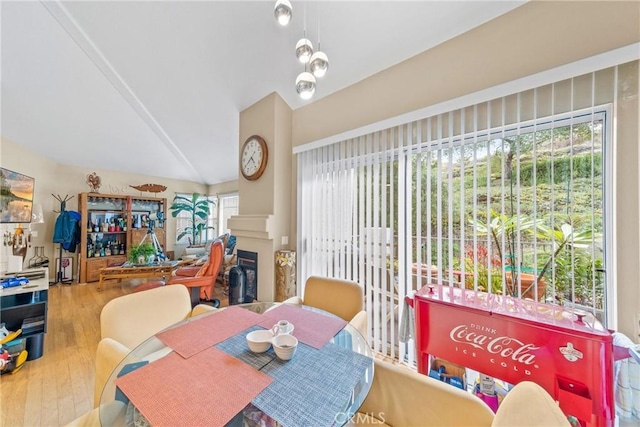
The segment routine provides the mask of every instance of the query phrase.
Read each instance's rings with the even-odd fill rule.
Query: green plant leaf
[[[177,234],[177,240],[180,240],[189,235],[191,244],[195,244],[200,240],[199,238],[204,227],[206,227],[206,221],[210,213],[212,206],[215,206],[215,202],[206,198],[199,193],[192,193],[190,198],[183,196],[175,196],[173,203],[170,208],[174,218],[183,213],[187,213],[188,217],[183,218],[189,224]]]

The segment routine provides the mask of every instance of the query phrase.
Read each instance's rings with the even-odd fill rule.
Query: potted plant
[[[547,259],[534,282],[530,285],[529,289],[535,285],[544,282],[544,276],[552,269],[558,269],[561,271],[566,268],[567,264],[574,264],[569,269],[568,275],[575,276],[573,277],[564,278],[562,274],[556,275],[556,282],[560,282],[566,278],[568,282],[573,283],[575,279],[589,281],[589,277],[593,275],[597,260],[592,259],[590,249],[593,244],[602,241],[600,234],[596,233],[590,228],[582,231],[577,231],[569,222],[553,228],[543,225],[538,225],[538,236],[548,241],[552,241],[553,252]],[[560,283],[556,283],[556,288],[566,288]],[[580,267],[584,268],[586,266],[588,271],[582,271]],[[582,274],[577,274],[580,270]],[[586,259],[582,257],[586,255]]]
[[[155,248],[149,243],[145,243],[133,245],[129,253],[129,261],[134,264],[149,264],[154,261],[153,257],[155,256],[156,252]]]
[[[206,225],[207,219],[210,213],[211,207],[215,205],[213,201],[206,198],[197,193],[193,193],[190,198],[185,196],[177,195],[174,197],[172,205],[170,207],[171,213],[174,218],[182,213],[186,213],[190,216],[187,219],[188,225],[178,230],[177,240],[180,241],[183,237],[188,236],[189,246],[193,245],[202,244],[203,231],[209,229],[214,229],[214,227]]]

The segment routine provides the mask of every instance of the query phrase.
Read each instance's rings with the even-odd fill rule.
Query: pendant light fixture
[[[318,51],[314,53],[312,42],[306,37],[306,3],[305,1],[303,20],[303,37],[296,43],[295,52],[297,58],[305,67],[304,71],[297,76],[295,83],[296,91],[302,99],[307,100],[311,98],[315,94],[316,88],[316,78],[322,77],[327,73],[329,62],[327,55],[320,50],[319,8],[320,8],[318,1]],[[274,14],[278,23],[283,26],[288,25],[292,18],[292,6],[289,0],[277,0],[274,9]]]
[[[274,15],[278,23],[282,26],[287,26],[290,22],[292,18],[292,6],[289,0],[277,0],[275,6],[274,11]]]
[[[316,88],[316,80],[312,73],[305,71],[298,75],[296,82],[296,90],[300,97],[305,100],[310,99],[314,95]]]
[[[304,37],[297,42],[295,51],[298,59],[301,63],[305,64],[309,63],[310,59],[313,54],[313,47],[311,41],[306,38],[306,31]]]
[[[311,56],[310,63],[310,69],[314,76],[319,78],[324,76],[327,72],[329,63],[327,55],[324,52],[318,51]]]

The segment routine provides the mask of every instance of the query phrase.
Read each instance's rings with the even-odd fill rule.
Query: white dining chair
[[[361,286],[355,282],[341,279],[315,276],[310,276],[305,283],[304,294],[303,298],[295,296],[288,299],[283,303],[303,305],[302,304],[317,308],[331,313],[347,321],[361,333],[366,339],[367,335],[367,316],[364,310],[364,292]]]

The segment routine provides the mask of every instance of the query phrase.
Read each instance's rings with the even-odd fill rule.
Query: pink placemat
[[[223,310],[159,333],[155,335],[166,345],[185,358],[189,358],[198,353],[254,325],[261,319],[260,315],[249,310],[238,307],[229,307]]]
[[[261,372],[215,348],[211,347],[186,360],[173,352],[162,358],[116,379],[116,384],[132,403],[153,426],[223,426],[238,413],[265,388],[272,382],[272,378]]]
[[[286,320],[294,325],[293,335],[300,341],[315,348],[319,349],[323,347],[332,337],[346,326],[347,322],[340,318],[315,312],[295,306],[284,304],[262,314],[262,318],[258,325],[266,328],[270,328],[280,320]]]

